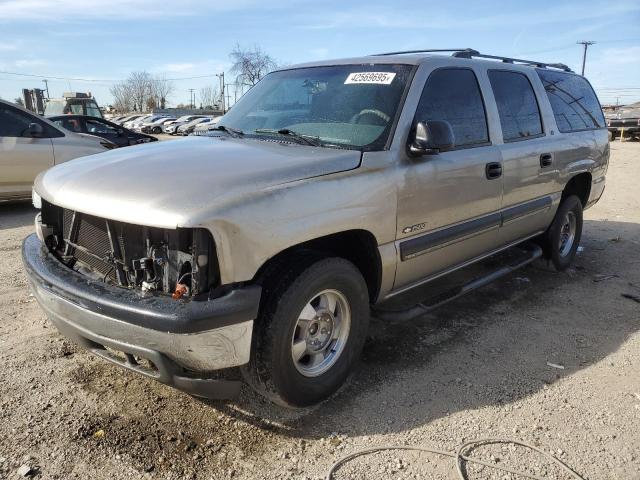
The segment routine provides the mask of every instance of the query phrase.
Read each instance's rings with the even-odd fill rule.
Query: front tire
[[[583,223],[583,208],[580,199],[574,195],[570,195],[563,200],[559,206],[553,221],[551,225],[543,237],[543,248],[546,256],[552,263],[557,271],[563,271],[567,269],[573,261],[581,239]]]
[[[276,403],[288,407],[304,407],[319,403],[335,393],[345,381],[352,367],[360,355],[367,333],[369,317],[369,299],[367,286],[359,270],[350,262],[341,258],[320,258],[312,256],[289,259],[286,266],[265,281],[261,311],[255,324],[251,360],[243,369],[244,378],[254,389]]]

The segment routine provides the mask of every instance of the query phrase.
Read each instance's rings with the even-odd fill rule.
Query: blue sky
[[[213,75],[229,68],[229,53],[236,43],[248,47],[258,45],[283,65],[319,59],[344,57],[394,50],[425,48],[471,47],[486,53],[565,63],[579,72],[582,52],[577,40],[593,40],[598,42],[589,49],[586,73],[604,103],[615,102],[617,96],[622,104],[640,100],[640,1],[617,0],[601,1],[458,1],[454,2],[358,0],[354,1],[248,0],[210,1],[199,0],[163,1],[139,0],[0,0],[0,71],[93,80],[49,80],[51,96],[59,96],[64,91],[91,91],[101,105],[110,103],[109,85],[113,81],[124,78],[133,70],[143,70],[170,78],[180,78],[207,75],[212,77],[177,80],[170,103],[189,102],[189,88],[197,89],[218,81]],[[42,79],[0,73],[0,97],[13,100],[24,87],[43,87]]]

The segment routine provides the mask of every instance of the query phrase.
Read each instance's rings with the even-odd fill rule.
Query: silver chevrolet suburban
[[[580,242],[583,210],[596,203],[603,193],[609,154],[607,131],[600,104],[588,81],[565,66],[487,55],[469,50],[399,52],[288,67],[268,74],[206,135],[112,151],[58,165],[37,177],[32,198],[39,211],[35,234],[24,240],[23,259],[36,299],[60,332],[107,360],[197,396],[220,399],[239,392],[239,374],[260,393],[283,406],[306,406],[325,400],[344,383],[364,344],[371,310],[414,287],[429,285],[484,258],[519,247],[529,255],[516,266],[543,255],[560,271],[570,266]],[[453,297],[483,283],[476,281],[457,289]]]

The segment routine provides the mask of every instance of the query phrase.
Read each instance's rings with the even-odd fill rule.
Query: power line
[[[116,83],[125,80],[123,79],[93,79],[73,77],[66,77],[47,75],[40,75],[36,74],[5,71],[0,71],[0,74],[39,78],[52,80],[69,81],[91,82],[100,83]],[[166,80],[173,81],[186,80],[215,77],[215,74],[209,74],[207,75],[203,75],[184,77],[166,78]]]

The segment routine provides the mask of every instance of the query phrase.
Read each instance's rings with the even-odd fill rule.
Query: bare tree
[[[174,84],[164,76],[159,76],[153,79],[152,84],[152,89],[154,98],[155,97],[157,106],[159,106],[163,110],[166,106],[167,100],[170,95],[174,92],[175,88]]]
[[[139,71],[135,72],[132,72],[127,79],[126,82],[130,90],[130,93],[134,107],[134,110],[145,111],[149,106],[148,98],[153,97],[153,85],[152,78],[148,72],[144,71]]]
[[[214,86],[208,85],[210,86],[202,87],[199,92],[200,101],[203,108],[209,108],[213,107],[219,103],[220,95],[218,89]]]
[[[236,82],[248,86],[254,86],[264,75],[268,73],[276,67],[276,63],[274,59],[266,53],[261,50],[258,46],[254,46],[253,49],[244,49],[237,43],[230,55],[233,64],[230,71],[236,75]]]
[[[110,87],[110,92],[113,97],[113,106],[115,110],[121,113],[132,111],[133,107],[133,100],[129,86],[126,82],[120,82]]]

